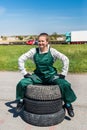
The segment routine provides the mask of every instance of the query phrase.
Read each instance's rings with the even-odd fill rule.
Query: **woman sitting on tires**
[[[33,85],[37,84],[50,85],[58,85],[61,91],[63,102],[64,100],[64,107],[66,108],[69,115],[69,116],[73,117],[74,115],[74,113],[73,108],[71,103],[76,100],[76,96],[72,89],[71,88],[71,84],[67,81],[65,80],[65,76],[67,75],[69,64],[69,60],[66,56],[55,49],[51,47],[50,48],[49,41],[49,37],[47,33],[41,33],[38,37],[38,48],[33,48],[28,51],[28,52],[19,57],[18,63],[19,67],[19,69],[23,75],[25,77],[17,84],[16,91],[16,99],[18,100],[17,109],[16,107],[17,112],[20,112],[23,106],[23,100],[25,92],[27,86],[31,84]],[[25,61],[27,60],[29,59],[33,60],[36,66],[36,68],[32,74],[29,74],[26,70],[24,66]],[[54,62],[58,59],[61,60],[63,64],[63,66],[61,74],[59,74],[57,73],[57,69],[53,66]]]

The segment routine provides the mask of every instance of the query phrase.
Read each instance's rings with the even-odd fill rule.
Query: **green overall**
[[[35,85],[36,84],[51,85],[57,85],[59,86],[61,91],[62,97],[65,103],[70,103],[76,100],[76,96],[71,88],[71,84],[67,81],[64,79],[60,79],[58,76],[56,68],[53,67],[54,60],[50,52],[50,48],[48,52],[43,54],[39,54],[39,51],[37,47],[36,51],[37,50],[34,56],[34,61],[36,65],[36,68],[33,74],[28,78],[24,78],[17,84],[16,91],[16,97],[17,99],[21,99],[24,98],[24,94],[27,86],[31,84]]]

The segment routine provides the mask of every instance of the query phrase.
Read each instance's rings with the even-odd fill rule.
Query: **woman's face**
[[[48,43],[48,41],[47,41],[45,36],[40,36],[38,39],[38,45],[40,48],[44,48],[47,47]]]

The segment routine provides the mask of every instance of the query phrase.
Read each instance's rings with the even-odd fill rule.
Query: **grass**
[[[69,72],[76,73],[78,73],[87,72],[87,45],[86,44],[82,45],[64,45],[57,47],[59,46],[54,47],[56,46],[52,46],[58,50],[60,50],[60,52],[62,52],[68,57],[70,61]]]
[[[86,72],[87,74],[87,44],[82,44],[84,45],[50,45],[66,55],[69,58],[70,62],[69,72],[72,73],[84,73]],[[30,48],[35,47],[35,45],[31,46],[25,45],[0,45],[0,71],[18,71],[18,60],[19,56],[28,51]],[[27,70],[31,72],[35,69],[35,66],[30,60],[26,62],[25,66]],[[54,65],[58,70],[59,71],[61,71],[62,65],[62,63],[61,62],[57,60]]]

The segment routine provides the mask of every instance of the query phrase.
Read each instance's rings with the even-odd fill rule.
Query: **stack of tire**
[[[65,112],[62,106],[63,106],[62,102],[61,93],[59,88],[58,85],[28,85],[26,91],[24,101],[23,120],[24,119],[27,123],[37,126],[50,126],[55,125],[63,121],[65,117]]]

